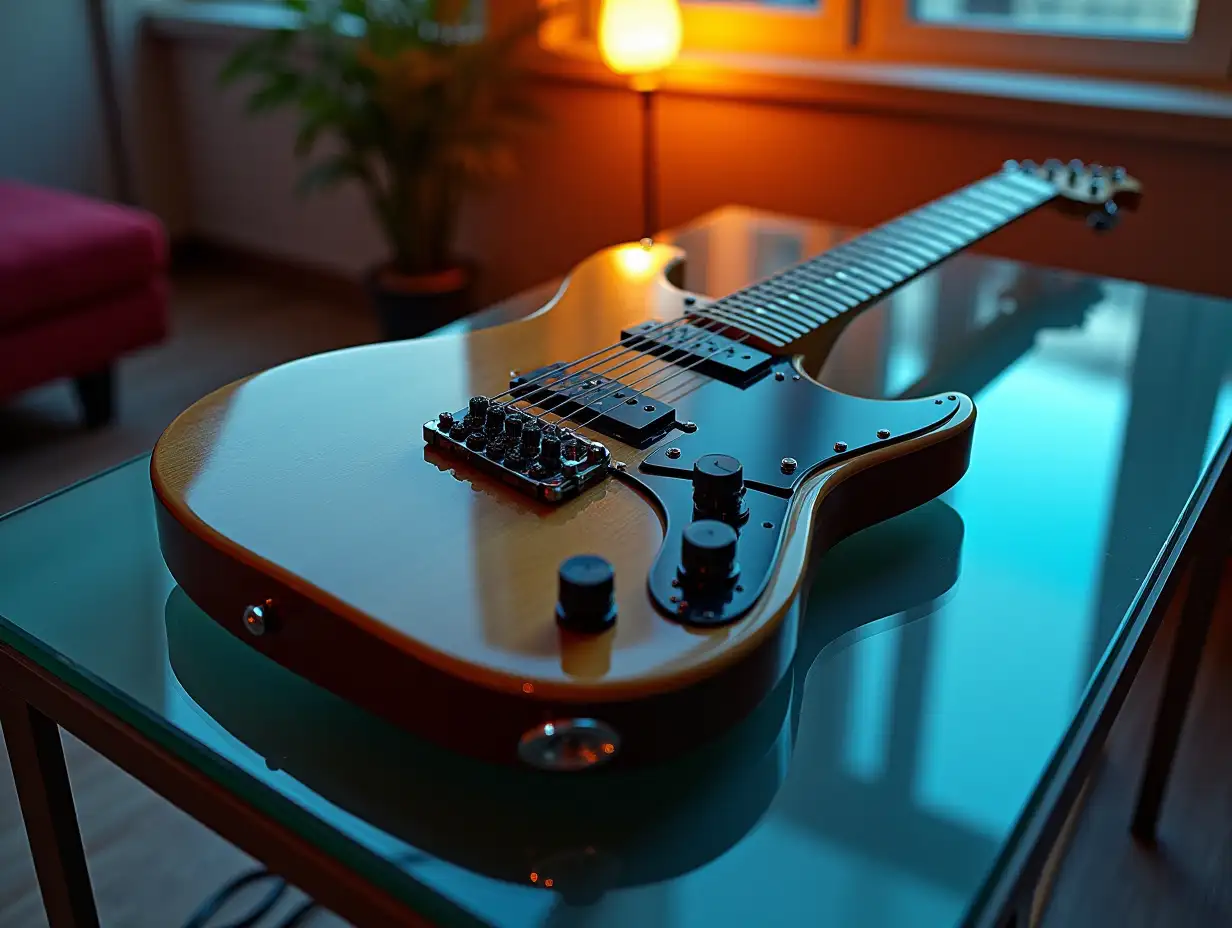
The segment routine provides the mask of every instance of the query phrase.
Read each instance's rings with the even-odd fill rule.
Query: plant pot
[[[387,267],[377,267],[366,276],[365,285],[379,322],[384,340],[400,340],[424,335],[468,314],[472,309],[472,270],[464,266],[457,266],[443,271],[421,275],[400,274]]]

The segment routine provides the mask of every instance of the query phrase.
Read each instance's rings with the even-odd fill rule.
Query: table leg
[[[1149,750],[1144,765],[1131,831],[1134,837],[1145,842],[1153,842],[1156,837],[1158,821],[1179,742],[1192,695],[1221,585],[1228,549],[1226,540],[1215,536],[1197,552],[1159,701]]]
[[[11,693],[0,689],[0,720],[48,921],[51,928],[98,928],[99,922],[58,727],[53,721]]]

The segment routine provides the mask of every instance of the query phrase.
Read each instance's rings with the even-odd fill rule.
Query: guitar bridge
[[[425,442],[447,454],[465,460],[471,465],[528,495],[549,503],[561,503],[607,476],[611,461],[610,451],[600,443],[587,441],[551,425],[546,425],[501,403],[491,402],[486,396],[471,399],[469,409],[443,413],[422,425]]]

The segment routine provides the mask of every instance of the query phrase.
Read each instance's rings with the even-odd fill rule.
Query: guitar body
[[[633,764],[678,754],[721,734],[750,712],[781,681],[796,648],[802,593],[810,564],[841,537],[926,502],[952,486],[966,470],[976,408],[958,393],[903,402],[859,399],[832,392],[803,373],[821,366],[808,352],[774,359],[770,373],[739,387],[683,368],[660,393],[685,426],[642,449],[579,427],[611,452],[611,474],[563,503],[541,502],[422,437],[437,413],[507,389],[512,375],[597,351],[630,326],[678,317],[689,304],[666,276],[684,255],[672,247],[631,245],[605,250],[578,266],[549,305],[526,320],[471,333],[347,349],[296,361],[221,388],[179,416],[158,442],[151,464],[160,538],[167,566],[188,595],[219,624],[288,669],[443,746],[487,760],[516,763],[528,738],[594,721],[598,739],[581,749],[589,760]],[[712,625],[673,615],[666,595],[680,563],[681,535],[692,513],[691,463],[707,453],[735,456],[745,469],[747,515],[739,526],[740,573],[727,607],[735,617]],[[573,631],[557,623],[558,566],[579,553],[599,555],[614,569],[615,624],[600,632]]]

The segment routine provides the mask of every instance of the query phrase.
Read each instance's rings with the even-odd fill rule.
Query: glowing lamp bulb
[[[674,61],[680,50],[682,38],[682,24],[680,8],[677,0],[603,0],[598,33],[601,56],[610,69],[620,74],[646,74],[662,70]]]

